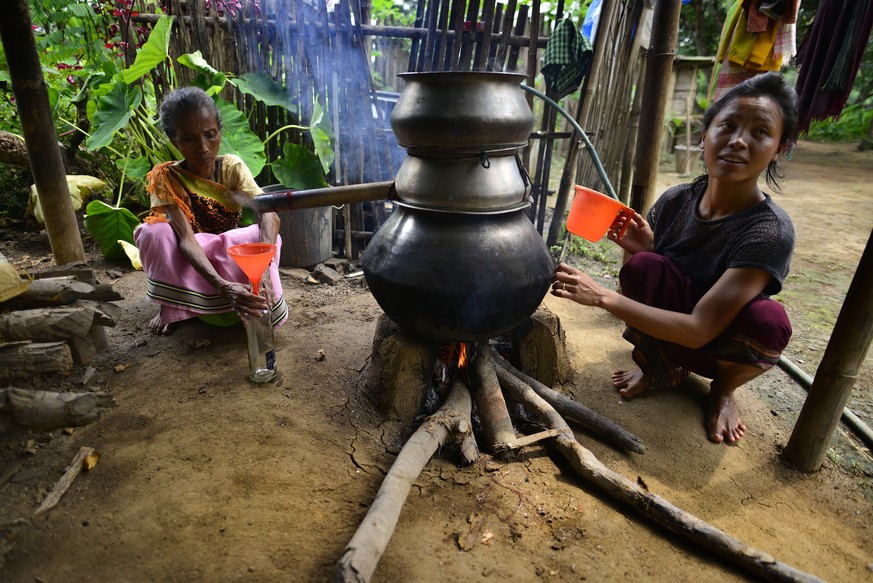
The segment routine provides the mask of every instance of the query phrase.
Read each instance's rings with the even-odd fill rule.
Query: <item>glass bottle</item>
[[[276,373],[275,362],[276,358],[271,311],[269,310],[258,316],[252,316],[244,318],[244,325],[246,329],[249,365],[249,379],[256,383],[263,383],[275,379]]]

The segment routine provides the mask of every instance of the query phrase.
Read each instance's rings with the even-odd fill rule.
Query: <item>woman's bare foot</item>
[[[746,427],[741,418],[732,392],[725,396],[720,395],[715,391],[711,391],[708,400],[708,438],[715,443],[735,443],[745,435]]]
[[[156,335],[171,335],[175,327],[173,323],[164,323],[160,311],[149,323],[149,328],[150,332]]]
[[[612,383],[622,397],[629,399],[647,391],[651,388],[651,380],[638,368],[632,371],[615,371],[612,376]]]

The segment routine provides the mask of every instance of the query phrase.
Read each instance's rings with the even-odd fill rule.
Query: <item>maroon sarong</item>
[[[722,334],[703,347],[694,349],[651,337],[630,326],[626,327],[623,337],[634,345],[632,358],[645,374],[652,379],[654,389],[678,384],[692,372],[708,378],[714,378],[718,370],[718,360],[738,363],[768,369],[778,361],[792,334],[791,326],[784,308],[780,303],[761,295],[750,301]],[[652,252],[641,252],[633,255],[621,269],[620,280],[622,295],[647,305],[677,312],[690,313],[703,294],[671,259]]]

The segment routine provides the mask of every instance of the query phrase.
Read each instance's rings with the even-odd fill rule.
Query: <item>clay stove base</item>
[[[427,384],[431,381],[439,355],[439,347],[432,342],[410,333],[383,314],[379,317],[374,335],[371,356],[362,375],[364,389],[387,417],[399,420],[404,427],[409,427],[424,409]],[[565,333],[557,316],[545,307],[539,307],[528,321],[509,334],[520,369],[546,386],[553,386],[570,382],[573,373],[567,353]]]

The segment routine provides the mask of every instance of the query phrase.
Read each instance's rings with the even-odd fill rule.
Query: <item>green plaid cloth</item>
[[[542,73],[546,81],[548,93],[558,99],[576,90],[590,70],[593,54],[593,50],[589,41],[577,31],[573,22],[570,18],[565,18],[558,24],[547,45],[543,59]]]

